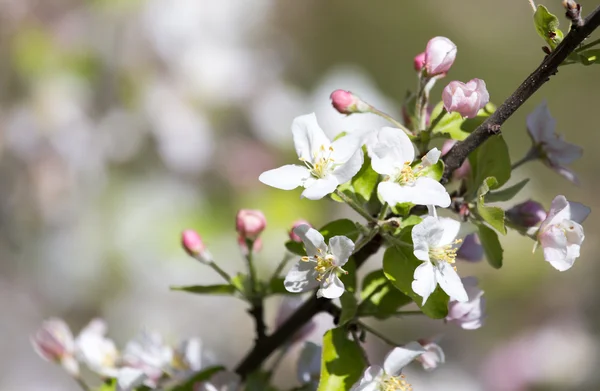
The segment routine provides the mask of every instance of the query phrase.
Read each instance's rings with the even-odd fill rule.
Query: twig
[[[482,124],[463,141],[458,143],[444,156],[445,169],[441,183],[447,183],[453,171],[460,167],[467,156],[490,137],[500,133],[500,127],[528,99],[557,72],[558,67],[600,24],[600,7],[597,7],[585,20],[583,26],[571,30],[555,50],[543,60],[540,66],[531,74],[525,80],[509,98]]]

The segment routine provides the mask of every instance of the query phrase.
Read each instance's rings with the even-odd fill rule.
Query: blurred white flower
[[[302,385],[306,385],[311,390],[316,390],[319,382],[321,369],[321,363],[322,347],[312,342],[306,342],[301,351],[297,364],[297,376],[298,380]]]
[[[160,334],[146,330],[143,330],[136,338],[127,343],[122,356],[122,365],[143,371],[147,378],[144,383],[151,387],[155,387],[165,371],[169,368],[173,359],[173,352],[172,348],[165,344]]]
[[[61,319],[52,318],[43,322],[41,326],[36,333],[31,339],[32,344],[35,350],[44,360],[59,362],[70,375],[75,377],[79,376],[79,365],[75,357],[75,342],[69,326]]]

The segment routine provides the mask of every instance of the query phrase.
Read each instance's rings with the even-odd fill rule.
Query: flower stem
[[[399,344],[386,337],[376,330],[364,323],[360,321],[355,322],[362,328],[367,331],[376,336],[383,341],[388,344],[392,346],[399,346]]]
[[[530,5],[532,8],[535,14],[536,10],[537,12],[536,6],[534,0],[528,0]]]
[[[253,260],[253,253],[254,241],[246,238],[247,253],[246,257],[251,286],[251,290],[253,298],[253,300],[258,292],[258,282],[256,270]]]
[[[353,254],[357,252],[361,249],[367,244],[376,236],[379,231],[380,226],[376,226],[368,232],[368,234],[363,236],[358,242],[356,242]]]
[[[577,52],[577,53],[582,51],[593,47],[599,44],[600,44],[600,38],[599,38],[585,45],[583,45],[576,49],[575,52]]]
[[[287,252],[286,253],[271,276],[270,281],[274,281],[278,277],[289,261],[289,260],[293,259],[293,257],[291,253]]]
[[[412,248],[413,246],[412,244],[408,243],[396,238],[392,235],[388,233],[383,233],[383,236],[390,242],[394,245],[400,247],[407,247]]]
[[[429,95],[426,87],[429,81],[427,77],[420,75],[415,105],[415,111],[417,122],[417,131],[419,132],[424,131],[426,127],[427,107]]]
[[[369,214],[363,207],[359,205],[353,200],[338,189],[336,189],[335,194],[353,209],[371,223],[375,224],[379,221]]]
[[[535,148],[531,148],[525,156],[520,160],[511,165],[511,170],[514,170],[524,164],[528,162],[537,158],[538,157],[538,153],[536,149]]]
[[[414,138],[415,136],[411,131],[402,124],[386,113],[383,112],[372,106],[369,106],[369,110],[370,112],[379,116],[387,120],[393,124],[393,125],[402,130],[411,138]]]
[[[231,276],[221,268],[218,264],[213,261],[211,261],[207,264],[220,275],[223,279],[234,287],[242,296],[242,297],[246,297],[245,292],[244,292],[237,287],[233,282]]]

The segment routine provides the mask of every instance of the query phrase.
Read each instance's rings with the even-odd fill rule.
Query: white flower
[[[354,249],[354,243],[345,236],[336,236],[331,238],[327,247],[322,235],[316,230],[306,225],[300,225],[294,229],[294,233],[300,237],[306,249],[307,256],[302,257],[300,261],[290,270],[286,276],[284,283],[285,288],[290,292],[296,293],[309,291],[320,285],[317,296],[331,299],[340,297],[344,292],[344,285],[338,276],[338,272],[347,273],[341,268],[346,264]]]
[[[483,325],[483,321],[485,317],[485,299],[483,296],[484,292],[478,287],[478,280],[474,277],[463,277],[462,282],[468,296],[468,302],[459,302],[455,300],[451,300],[448,305],[448,314],[444,321],[454,323],[466,330],[474,330],[479,328]]]
[[[299,357],[297,365],[297,373],[298,381],[310,390],[316,390],[319,382],[321,369],[321,360],[322,350],[321,346],[311,342],[306,342],[304,345]]]
[[[414,166],[415,152],[413,144],[405,133],[399,129],[383,127],[376,135],[372,135],[367,144],[372,166],[375,171],[386,177],[378,186],[378,192],[384,201],[391,205],[408,202],[419,205],[434,205],[447,208],[451,203],[449,195],[444,186],[432,178],[424,176],[423,169],[437,163],[440,153],[435,147],[422,159],[422,164]]]
[[[75,357],[75,342],[71,331],[68,325],[62,319],[52,318],[43,322],[41,326],[37,331],[35,335],[31,337],[32,344],[36,352],[45,360],[59,362],[70,375],[75,377],[79,376],[79,365]]]
[[[429,215],[420,223],[415,226],[412,231],[412,236],[414,248],[414,256],[424,262],[415,269],[412,285],[413,291],[423,297],[423,306],[438,284],[451,298],[462,302],[469,300],[466,291],[453,265],[455,261],[457,248],[453,245],[460,243],[456,239],[460,229],[460,222],[449,218],[438,218]]]
[[[157,333],[151,332],[144,330],[133,340],[128,342],[123,353],[122,360],[124,366],[140,370],[145,374],[147,378],[144,383],[150,387],[156,387],[158,381],[162,376],[165,370],[169,368],[173,358],[173,352],[170,347],[164,344],[161,336]]]
[[[419,340],[419,342],[425,351],[425,352],[415,360],[419,361],[422,365],[424,370],[429,371],[436,369],[439,365],[445,363],[445,355],[442,349],[436,342],[424,340]]]
[[[565,271],[572,267],[576,259],[580,254],[580,247],[585,237],[583,228],[580,224],[586,219],[591,210],[587,207],[579,203],[573,202],[568,202],[564,196],[558,195],[552,202],[550,209],[546,218],[541,224],[537,235],[539,243],[542,245],[545,260],[550,263],[553,267],[560,271]],[[534,250],[537,246],[537,241]]]
[[[314,113],[295,118],[292,125],[292,130],[295,147],[298,156],[303,165],[287,165],[262,173],[258,179],[263,183],[273,187],[285,190],[291,190],[301,186],[305,188],[301,196],[313,200],[320,199],[334,191],[338,186],[347,182],[359,171],[363,163],[362,142],[362,137],[350,134],[331,142],[317,123],[316,117]]]
[[[182,342],[177,349],[174,350],[171,365],[172,369],[175,371],[174,376],[179,379],[184,379],[188,378],[193,374],[201,370],[203,365],[202,346],[202,341],[198,338],[190,338]]]
[[[527,117],[527,129],[533,143],[531,155],[538,157],[549,167],[570,181],[576,183],[578,182],[576,175],[569,169],[565,166],[580,158],[583,152],[581,147],[565,142],[562,136],[556,133],[556,120],[551,116],[545,100]]]
[[[117,362],[119,359],[119,353],[113,341],[105,337],[107,330],[106,323],[101,319],[93,319],[79,334],[76,341],[78,355],[81,361],[85,362],[90,369],[104,377],[115,377],[118,373]]]
[[[401,370],[412,361],[426,352],[418,342],[412,342],[403,347],[395,347],[386,357],[382,367],[374,365],[366,369],[362,377],[351,389],[351,391],[409,391],[413,389],[405,379],[405,376],[401,374]]]

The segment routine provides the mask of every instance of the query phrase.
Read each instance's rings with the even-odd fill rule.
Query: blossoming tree
[[[364,317],[388,318],[402,313],[418,313],[472,330],[483,326],[485,299],[475,276],[464,276],[456,259],[479,260],[484,254],[492,268],[502,268],[503,252],[499,237],[511,229],[532,239],[534,249],[540,246],[548,266],[564,272],[574,266],[585,238],[582,224],[591,209],[557,194],[548,210],[533,200],[504,209],[494,203],[509,202],[527,184],[526,180],[507,186],[513,170],[536,158],[571,182],[578,180],[567,165],[581,156],[581,149],[555,134],[556,124],[545,101],[526,119],[533,146],[523,159],[512,164],[501,131],[502,124],[564,64],[598,64],[596,42],[583,42],[600,23],[600,7],[583,19],[580,5],[571,0],[563,1],[571,27],[567,35],[558,29],[558,18],[541,5],[534,10],[535,28],[547,44],[541,65],[498,107],[492,104],[484,80],[450,81],[443,90],[440,103],[430,94],[433,86],[448,76],[457,54],[457,46],[446,36],[430,39],[424,52],[413,58],[419,87],[405,102],[402,123],[348,91],[336,90],[330,95],[334,109],[346,115],[378,115],[389,121],[391,126],[339,134],[332,140],[326,136],[314,114],[299,115],[292,123],[291,130],[298,161],[264,172],[257,180],[284,191],[303,187],[299,202],[314,202],[326,198],[348,205],[357,214],[355,219],[335,220],[317,229],[304,220],[294,223],[286,246],[287,255],[268,281],[258,279],[253,256],[262,247],[260,234],[266,227],[266,217],[258,210],[240,210],[236,220],[238,242],[249,271],[232,277],[222,269],[194,230],[185,230],[181,238],[184,250],[200,263],[214,269],[224,280],[223,285],[171,287],[194,294],[230,294],[245,300],[255,321],[256,342],[237,367],[227,369],[204,358],[199,339],[186,340],[174,347],[164,342],[161,336],[146,329],[120,351],[107,336],[107,325],[95,318],[76,337],[61,319],[48,319],[31,339],[41,358],[57,362],[86,390],[277,390],[271,383],[274,368],[266,369],[262,363],[276,351],[284,353],[291,344],[301,343],[316,313],[327,312],[334,316],[336,327],[326,332],[320,345],[306,343],[299,358],[298,385],[291,384],[285,389],[330,391],[339,390],[411,390],[410,381],[400,371],[414,360],[430,371],[445,361],[441,346],[423,336],[415,341],[394,341],[363,322]],[[263,299],[274,294],[288,295],[275,330],[268,332],[264,322]],[[363,347],[365,333],[372,333],[391,346],[383,363],[369,363]],[[383,263],[359,282],[355,271],[380,249],[384,249]],[[91,385],[80,376],[81,363],[98,375],[99,382]],[[297,261],[282,275],[291,257]],[[411,303],[418,311],[405,310]]]

